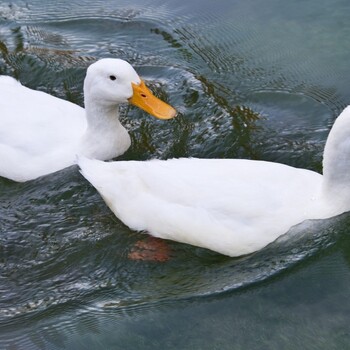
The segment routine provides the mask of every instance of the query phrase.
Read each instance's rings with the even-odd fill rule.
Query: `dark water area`
[[[164,263],[133,261],[127,258],[132,246],[146,236],[128,229],[112,214],[101,198],[74,167],[22,184],[0,178],[0,349],[311,349],[348,349],[350,345],[350,243],[348,214],[327,220],[305,222],[291,229],[287,234],[255,254],[233,259],[199,248],[171,242],[172,258]],[[120,158],[143,160],[154,158],[186,157],[259,159],[282,163],[321,172],[323,148],[329,131],[336,117],[350,101],[349,78],[350,74],[349,23],[350,3],[344,0],[268,1],[117,1],[70,1],[50,2],[36,1],[6,1],[0,3],[0,73],[14,76],[27,86],[83,105],[83,81],[87,67],[101,57],[118,57],[129,61],[157,95],[166,100],[179,111],[178,117],[168,122],[154,120],[135,108],[123,105],[120,117],[132,136],[132,147]]]

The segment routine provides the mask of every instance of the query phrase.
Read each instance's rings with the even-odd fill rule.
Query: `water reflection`
[[[203,286],[202,292],[213,300],[213,295],[239,288],[240,294],[251,285],[263,280],[272,275],[275,276],[275,282],[279,279],[286,280],[291,272],[291,264],[296,264],[302,261],[308,265],[335,250],[335,243],[338,239],[345,244],[342,252],[346,250],[348,240],[346,235],[349,218],[348,214],[327,223],[319,221],[314,221],[293,230],[290,234],[254,256],[249,256],[238,259],[223,259],[219,256],[205,257],[208,253],[201,251],[193,254],[192,259],[184,264],[185,255],[181,257],[181,262],[177,272],[169,266],[160,271],[159,266],[138,264],[138,274],[151,278],[151,282],[144,278],[140,289],[149,289],[149,293],[143,293],[143,300],[131,300],[132,290],[128,290],[129,297],[121,298],[118,292],[120,286],[112,288],[105,286],[89,297],[85,296],[69,302],[64,308],[58,307],[45,313],[37,314],[35,318],[23,320],[19,323],[9,322],[2,327],[9,334],[13,334],[12,340],[5,343],[7,347],[16,346],[20,348],[58,348],[73,344],[82,346],[89,340],[97,346],[99,337],[105,333],[106,325],[118,335],[118,344],[124,342],[127,349],[132,345],[143,348],[141,343],[153,327],[159,332],[159,324],[156,319],[144,320],[157,309],[171,309],[173,317],[177,306],[178,312],[196,302],[194,297]],[[35,321],[37,326],[29,332],[18,334],[13,326]],[[156,344],[159,337],[155,336],[150,343],[154,348],[161,348],[161,344]],[[166,293],[161,300],[155,300],[161,289],[160,284]],[[328,264],[328,270],[335,268],[339,275],[338,264]],[[169,328],[168,336],[179,334],[174,330]],[[193,321],[198,322],[198,316],[192,314]],[[172,322],[168,321],[164,324],[169,327]],[[130,274],[130,266],[125,273]],[[226,285],[230,280],[234,285]],[[146,330],[150,321],[150,330]],[[185,291],[189,294],[180,296]],[[177,348],[174,343],[170,348]],[[324,269],[319,273],[326,273]],[[178,294],[173,293],[176,288]],[[139,333],[139,326],[143,331]],[[112,335],[109,339],[116,339]],[[108,343],[108,336],[104,341]],[[201,327],[206,327],[201,322]],[[191,333],[189,329],[186,334]]]

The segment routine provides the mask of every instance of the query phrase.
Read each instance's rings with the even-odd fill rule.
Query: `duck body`
[[[178,241],[210,249],[229,256],[237,256],[250,253],[260,249],[287,231],[292,226],[309,218],[318,218],[330,215],[329,207],[321,201],[322,185],[322,176],[314,172],[295,168],[280,164],[260,161],[220,159],[193,159],[154,160],[143,162],[133,161],[107,162],[85,159],[80,159],[79,164],[86,179],[97,189],[116,216],[133,230],[146,231],[156,237]]]
[[[209,249],[230,256],[238,256],[251,253],[264,247],[288,231],[291,227],[308,219],[325,219],[342,213],[350,209],[350,177],[347,165],[350,161],[350,109],[348,106],[337,119],[329,135],[324,152],[324,174],[276,163],[261,161],[233,159],[177,159],[165,160],[109,162],[79,158],[79,164],[83,176],[94,186],[117,217],[133,230],[146,231],[156,237],[178,241]]]
[[[23,181],[35,178],[64,168],[74,163],[74,157],[78,150],[80,140],[85,132],[87,127],[85,111],[82,107],[55,97],[43,92],[33,90],[23,86],[12,77],[2,76],[0,80],[0,107],[1,111],[0,120],[0,175],[17,181]]]
[[[132,103],[162,119],[168,119],[175,116],[175,110],[152,95],[130,64],[122,60],[109,58],[97,61],[88,68],[84,84],[84,108],[40,91],[36,91],[23,86],[13,78],[0,75],[0,176],[17,181],[27,181],[59,170],[74,164],[77,155],[81,155],[102,160],[114,158],[124,153],[129,147],[131,143],[130,136],[119,120],[119,104],[128,102]],[[144,100],[156,105],[160,104],[162,108],[160,112],[156,109],[150,110],[149,105]]]

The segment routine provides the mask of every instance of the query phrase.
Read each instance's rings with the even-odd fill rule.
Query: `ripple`
[[[150,20],[155,20],[163,22],[168,20],[172,11],[162,2],[154,1],[153,7],[151,3],[146,4],[142,1],[138,2],[136,1],[132,4],[128,1],[120,1],[117,5],[113,2],[106,2],[98,1],[92,2],[88,0],[79,1],[62,1],[58,4],[54,3],[47,3],[43,6],[41,0],[34,0],[30,4],[20,1],[16,5],[8,4],[4,4],[0,9],[0,13],[5,19],[20,20],[26,23],[62,23],[72,21],[78,21],[86,19],[97,20],[106,20],[131,21],[138,18],[144,18]]]
[[[335,243],[341,227],[345,226],[344,217],[328,220],[307,222],[298,226],[285,236],[261,251],[246,257],[231,259],[209,251],[169,241],[173,257],[167,264],[128,261],[127,255],[133,245],[144,236],[131,231],[114,218],[97,194],[80,176],[74,167],[58,173],[8,191],[7,196],[16,207],[16,212],[8,211],[7,217],[15,216],[17,212],[23,216],[14,228],[11,219],[0,222],[2,231],[0,257],[2,276],[3,307],[0,316],[3,326],[8,326],[63,312],[75,307],[102,312],[106,309],[118,309],[201,296],[208,296],[241,288],[273,276]]]
[[[45,304],[46,301],[28,302],[26,306],[27,310],[18,309],[17,317],[2,323],[2,328],[9,336],[12,330],[20,325],[37,322],[36,331],[21,334],[15,333],[11,340],[6,340],[3,344],[16,346],[20,348],[32,348],[61,347],[84,334],[98,334],[102,332],[101,321],[119,315],[125,319],[143,317],[147,311],[161,305],[170,305],[181,300],[191,300],[195,298],[212,297],[216,295],[242,289],[270,278],[275,277],[308,258],[314,259],[318,254],[322,254],[333,246],[338,240],[342,240],[346,234],[350,216],[346,214],[330,220],[309,221],[297,226],[266,248],[254,254],[236,259],[230,259],[201,249],[170,243],[175,253],[172,262],[165,264],[159,264],[140,262],[123,261],[124,270],[119,266],[112,271],[119,282],[114,285],[94,287],[90,284],[76,285],[80,289],[95,289],[92,293],[82,296],[70,296],[65,305],[52,305],[45,310],[39,310],[31,317],[23,317],[23,312],[40,307],[40,303]],[[108,248],[103,248],[102,254],[108,254]],[[61,289],[60,293],[65,294],[67,289]],[[107,260],[112,259],[110,253]]]
[[[322,21],[308,25],[303,14],[290,18],[287,12],[294,4],[287,4],[277,15],[271,16],[271,6],[257,7],[256,2],[208,4],[201,2],[171,4],[160,0],[108,2],[83,0],[79,1],[44,2],[37,0],[27,3],[0,4],[0,72],[15,76],[28,86],[48,92],[83,105],[82,85],[87,65],[102,57],[118,57],[131,61],[155,94],[176,107],[179,112],[179,117],[166,123],[146,117],[140,110],[123,106],[121,119],[131,133],[132,147],[121,159],[143,159],[197,156],[202,157],[265,159],[320,171],[324,142],[335,117],[344,106],[348,96],[348,52],[341,46],[348,38],[348,28],[338,32],[336,39],[328,36],[332,16],[327,12],[317,14]],[[145,236],[131,231],[113,216],[99,196],[79,174],[76,167],[24,184],[16,184],[0,178],[0,270],[1,300],[0,323],[7,336],[6,348],[63,348],[62,329],[68,340],[78,330],[71,315],[82,317],[80,334],[100,333],[99,320],[109,313],[127,317],[161,304],[206,297],[241,290],[288,272],[303,261],[317,257],[342,239],[348,230],[348,214],[329,220],[304,222],[264,249],[249,256],[232,259],[198,248],[168,241],[174,257],[164,264],[130,261],[127,256],[135,243]],[[40,332],[17,332],[36,323]]]

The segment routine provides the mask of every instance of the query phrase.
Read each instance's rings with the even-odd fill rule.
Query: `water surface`
[[[75,166],[56,173],[22,185],[0,178],[0,348],[9,349],[278,349],[347,349],[350,343],[349,322],[349,216],[345,214],[330,220],[306,222],[292,229],[288,234],[257,253],[234,260],[206,250],[171,242],[172,259],[165,263],[131,261],[128,257],[131,247],[145,236],[128,229],[111,213],[95,190],[82,178]],[[296,1],[181,1],[64,1],[48,3],[41,0],[28,2],[21,1],[1,2],[0,7],[0,73],[15,76],[25,85],[83,105],[82,85],[87,66],[101,57],[119,57],[132,63],[154,92],[179,110],[179,117],[169,122],[158,121],[131,107],[122,106],[122,121],[132,135],[132,148],[121,158],[142,160],[154,158],[188,157],[261,159],[321,171],[323,148],[330,128],[337,115],[349,102],[350,51],[347,45],[350,29],[348,18],[350,5],[346,0]]]

